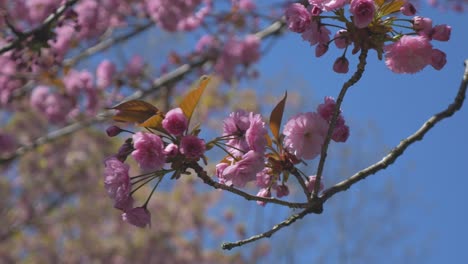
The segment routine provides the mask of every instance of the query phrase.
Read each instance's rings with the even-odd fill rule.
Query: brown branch
[[[55,12],[50,15],[37,27],[29,31],[25,32],[17,32],[17,38],[11,42],[0,49],[0,54],[7,52],[20,46],[23,41],[30,37],[49,29],[52,25],[54,23],[64,14],[67,9],[75,4],[79,0],[68,0],[61,6],[55,10]],[[11,30],[15,31],[14,29]]]
[[[316,180],[313,193],[313,197],[316,199],[320,190],[321,179],[329,146],[339,113],[341,104],[348,89],[350,87],[360,80],[365,69],[366,61],[368,50],[363,48],[360,53],[359,60],[356,71],[353,75],[348,81],[344,83],[342,88],[337,99],[336,104],[334,111],[328,130],[326,137],[321,150],[321,154],[317,170],[316,176]]]
[[[279,230],[292,224],[296,221],[311,213],[311,209],[306,209],[297,214],[292,215],[288,218],[282,222],[274,226],[269,230],[263,233],[255,235],[249,238],[243,240],[235,241],[237,242],[223,243],[222,245],[222,249],[229,250],[236,247],[242,246],[242,245],[250,243],[263,238],[270,237]]]
[[[281,205],[286,206],[292,208],[304,208],[308,207],[308,203],[294,203],[274,198],[269,198],[252,195],[233,187],[225,185],[226,184],[221,184],[211,179],[211,178],[203,168],[199,164],[194,162],[194,163],[190,164],[190,168],[194,169],[198,177],[202,179],[204,183],[211,186],[216,189],[221,189],[238,195],[250,201],[254,200],[255,201],[259,201],[267,203],[272,203]]]
[[[90,56],[96,53],[107,49],[118,43],[124,42],[133,37],[145,31],[153,26],[155,22],[148,22],[148,23],[135,27],[132,31],[117,37],[111,37],[107,38],[93,46],[86,49],[74,57],[64,61],[64,66],[70,66],[74,65],[81,60]]]
[[[349,178],[335,185],[324,191],[320,199],[324,202],[337,193],[344,191],[351,187],[355,183],[364,179],[368,176],[377,173],[377,172],[386,168],[395,162],[397,158],[401,156],[408,147],[417,141],[422,140],[426,133],[438,123],[444,119],[451,117],[456,112],[462,108],[468,84],[468,60],[465,60],[465,69],[461,83],[457,94],[452,104],[451,104],[444,110],[436,114],[427,120],[415,133],[404,139],[380,161],[358,172]]]

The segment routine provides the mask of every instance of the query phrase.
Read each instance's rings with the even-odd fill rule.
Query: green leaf
[[[203,75],[199,80],[197,88],[194,89],[188,92],[189,93],[185,96],[180,104],[180,107],[187,118],[190,122],[190,120],[195,109],[200,99],[202,94],[205,89],[211,78],[210,76]]]
[[[269,122],[270,129],[273,135],[277,142],[279,142],[279,132],[281,124],[284,111],[285,104],[287,97],[287,92],[285,92],[285,94],[283,98],[275,107],[272,111],[270,117],[270,124]]]
[[[155,115],[159,112],[159,109],[151,104],[141,100],[131,100],[126,102],[125,102],[111,108],[119,111],[112,117],[114,121],[123,122],[131,122],[142,123],[148,119]]]

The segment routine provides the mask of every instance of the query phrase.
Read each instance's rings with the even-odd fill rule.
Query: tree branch
[[[453,102],[444,110],[436,114],[427,120],[415,133],[404,139],[380,161],[358,172],[349,178],[339,183],[324,191],[320,199],[324,202],[335,194],[346,190],[351,187],[355,183],[364,179],[368,176],[377,173],[377,172],[386,168],[395,162],[398,157],[401,156],[408,147],[417,141],[422,140],[426,133],[439,122],[451,116],[461,108],[465,99],[465,96],[468,84],[468,58],[465,62],[465,68],[461,83],[457,94]]]
[[[313,193],[313,198],[317,199],[320,188],[321,178],[323,171],[325,162],[327,155],[328,147],[330,143],[334,128],[335,128],[341,105],[348,88],[355,84],[356,82],[360,80],[365,69],[366,61],[368,50],[362,47],[356,71],[353,75],[348,81],[344,83],[342,88],[337,99],[336,104],[334,111],[328,130],[326,137],[321,150],[321,154],[317,170],[316,176],[316,180]]]
[[[64,14],[67,9],[75,4],[79,0],[68,0],[64,4],[55,10],[55,12],[50,15],[37,27],[29,31],[21,33],[20,35],[17,35],[17,38],[11,42],[0,49],[0,55],[18,47],[24,40],[49,28]]]
[[[229,250],[236,247],[242,246],[242,245],[250,243],[263,238],[270,237],[279,230],[292,224],[299,219],[303,218],[305,216],[310,213],[311,213],[311,209],[306,209],[297,214],[292,215],[288,218],[282,222],[274,226],[269,230],[265,232],[251,237],[246,239],[237,241],[235,242],[223,243],[222,245],[222,249]]]
[[[225,185],[226,184],[221,184],[211,179],[211,178],[203,168],[195,162],[190,164],[190,168],[194,169],[198,177],[202,179],[204,183],[213,187],[213,188],[225,190],[243,197],[247,200],[251,201],[251,200],[277,204],[285,206],[292,208],[304,208],[308,207],[308,203],[295,203],[289,202],[274,198],[269,198],[252,195],[233,187]]]

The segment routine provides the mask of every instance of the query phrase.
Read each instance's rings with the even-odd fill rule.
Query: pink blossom
[[[221,177],[226,185],[232,185],[236,187],[244,187],[246,183],[252,181],[256,180],[256,174],[261,171],[264,167],[264,161],[263,154],[258,153],[252,150],[243,155],[239,161],[233,161],[231,165],[227,166],[223,171]]]
[[[255,62],[259,60],[260,56],[260,40],[256,35],[250,34],[252,35],[247,35],[243,41],[242,45],[241,58],[242,63],[248,65]]]
[[[332,33],[324,26],[319,26],[317,22],[313,21],[308,25],[306,29],[301,35],[303,39],[304,40],[309,42],[312,46],[317,44],[318,43],[328,43],[330,40],[330,36],[328,36]]]
[[[446,54],[440,50],[438,49],[433,49],[431,53],[431,63],[430,63],[433,68],[437,70],[441,70],[445,65],[447,61],[446,58]]]
[[[138,77],[142,75],[144,68],[144,62],[142,57],[138,55],[134,55],[130,60],[126,66],[125,72],[126,72],[129,77],[133,79]]]
[[[314,190],[316,181],[316,177],[314,174],[313,176],[309,176],[309,179],[306,184],[309,191],[310,192],[312,193]],[[324,189],[323,178],[323,176],[321,179],[319,191],[322,191]]]
[[[129,198],[130,194],[131,188],[129,173],[129,165],[123,163],[113,156],[105,160],[104,180],[104,184],[110,198],[114,199],[116,205],[120,207],[121,204],[125,204]]]
[[[207,49],[209,49],[215,47],[217,43],[215,37],[214,37],[211,35],[203,35],[198,41],[196,45],[195,44],[195,49],[197,52],[201,52]]]
[[[147,226],[151,227],[151,215],[149,211],[146,207],[137,207],[123,213],[122,216],[123,221],[124,221],[138,227],[143,228]]]
[[[353,14],[353,21],[355,26],[359,28],[364,28],[368,26],[372,21],[374,17],[376,9],[375,8],[374,1],[372,0],[351,0],[350,9],[351,14]]]
[[[98,87],[103,88],[105,88],[111,85],[113,77],[116,71],[116,67],[115,66],[111,61],[107,60],[103,60],[98,66],[96,72],[97,83]]]
[[[192,30],[200,25],[205,17],[211,12],[211,0],[202,1],[206,4],[200,8],[201,0],[193,0],[189,1],[183,0],[146,0],[146,8],[151,18],[160,26],[165,30],[172,32],[184,30],[187,31]]]
[[[347,30],[342,29],[342,30],[337,31],[334,37],[334,42],[337,48],[342,49],[346,48],[350,43],[350,41],[348,37],[348,33]]]
[[[243,42],[235,37],[233,37],[228,39],[225,43],[220,56],[216,62],[214,67],[216,71],[222,75],[224,79],[229,80],[233,78],[236,72],[235,70],[237,65],[241,63],[241,59],[243,50]]]
[[[336,103],[333,97],[327,96],[324,99],[324,103],[319,105],[317,108],[317,112],[318,112],[320,116],[328,122],[330,122],[332,118],[334,111],[335,111]],[[341,114],[341,108],[339,111],[339,114]]]
[[[187,128],[188,124],[188,121],[186,117],[181,108],[177,108],[170,110],[166,115],[162,123],[163,128],[171,134],[177,136],[178,136],[182,135]]]
[[[408,2],[406,2],[400,9],[403,15],[410,16],[411,16],[415,15],[416,11],[416,9],[412,3]]]
[[[256,186],[260,188],[262,188],[273,187],[272,180],[271,169],[266,167],[264,169],[256,174]]]
[[[279,184],[276,188],[276,196],[279,198],[286,196],[288,196],[290,192],[288,186],[284,184],[280,185]]]
[[[65,88],[68,94],[74,96],[79,96],[80,92],[81,92],[88,90],[89,91],[94,89],[94,80],[93,76],[90,72],[85,70],[81,71],[71,70],[64,78],[64,80]]]
[[[420,35],[428,37],[431,34],[432,30],[432,20],[429,18],[422,17],[418,16],[415,16],[413,19],[413,29],[417,31]]]
[[[196,136],[191,135],[187,135],[182,138],[180,145],[180,153],[183,154],[186,158],[193,159],[198,159],[203,156],[204,152],[205,152],[206,148],[204,140],[201,139]]]
[[[138,132],[132,136],[135,150],[131,153],[132,157],[136,160],[141,169],[146,170],[158,170],[162,168],[165,162],[164,146],[163,142],[159,136],[151,133],[143,132]]]
[[[30,99],[30,105],[34,108],[42,112],[46,109],[45,108],[44,103],[50,92],[49,91],[49,87],[41,85],[35,87],[32,91]]]
[[[333,68],[333,70],[337,73],[342,73],[344,74],[348,72],[349,70],[349,62],[347,58],[345,57],[339,57],[339,59],[338,57],[334,63]]]
[[[440,41],[447,41],[450,39],[451,31],[451,27],[447,25],[443,24],[444,25],[438,25],[433,28],[431,38],[432,36],[432,39]]]
[[[256,7],[255,3],[251,0],[239,0],[238,3],[239,9],[244,11],[251,12],[255,10],[256,8]]]
[[[250,126],[249,114],[243,110],[239,110],[231,113],[223,122],[223,136],[230,138],[227,143],[228,146],[232,146],[228,150],[235,156],[240,156],[250,148],[245,138],[246,131]]]
[[[69,98],[57,93],[49,93],[42,105],[42,112],[50,122],[55,123],[62,123],[66,121],[67,117],[70,112],[72,108],[72,104]]]
[[[310,5],[315,6],[316,6],[322,10],[325,11],[330,11],[338,9],[344,7],[344,5],[348,2],[345,0],[309,0]]]
[[[224,170],[230,165],[226,163],[220,163],[215,166],[215,173],[218,178],[220,183],[225,184],[226,184],[226,180],[223,175]]]
[[[289,5],[285,13],[286,20],[289,30],[293,31],[294,32],[301,33],[305,31],[308,25],[311,21],[310,16],[310,14],[306,8],[301,4],[297,3],[292,3],[294,4]]]
[[[299,114],[291,118],[285,125],[283,133],[285,137],[283,142],[286,149],[300,159],[313,159],[319,154],[328,129],[328,124],[321,116],[316,113],[309,112]]]
[[[265,189],[260,189],[258,193],[257,194],[258,197],[269,198],[271,198],[271,192],[269,188],[263,188]],[[262,201],[257,201],[257,204],[263,206],[267,205],[266,204],[266,202]]]
[[[426,66],[431,63],[432,46],[427,38],[423,36],[411,36],[405,35],[396,42],[384,47],[386,58],[386,64],[389,69],[396,73],[415,73],[421,70]]]
[[[52,48],[53,52],[57,59],[59,61],[63,60],[64,57],[66,53],[70,48],[72,43],[73,38],[74,38],[76,33],[75,29],[71,26],[67,25],[62,25],[64,26],[57,27],[55,30],[56,35],[55,39],[51,40],[49,40],[49,44]]]
[[[332,136],[332,140],[333,140],[336,142],[345,142],[348,138],[350,134],[349,128],[348,126],[344,124],[340,124],[335,126]],[[342,118],[341,115],[340,117]]]
[[[266,140],[267,131],[265,127],[265,123],[264,123],[260,114],[255,114],[251,112],[249,115],[249,122],[250,124],[248,129],[246,130],[245,135],[246,140],[250,149],[260,153],[264,152],[267,141]]]

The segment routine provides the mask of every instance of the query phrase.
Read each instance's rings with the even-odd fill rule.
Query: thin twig
[[[148,22],[148,23],[135,27],[132,31],[117,37],[110,37],[105,39],[101,41],[95,45],[86,49],[74,57],[64,61],[64,66],[70,66],[74,65],[81,60],[90,56],[96,53],[107,49],[118,43],[124,42],[133,37],[145,31],[153,26],[155,22]]]
[[[288,226],[292,224],[299,219],[303,218],[305,216],[310,213],[311,213],[310,209],[306,209],[297,214],[292,215],[288,218],[282,222],[274,226],[269,230],[263,233],[252,236],[252,237],[234,242],[224,243],[222,245],[222,249],[229,250],[236,247],[242,246],[242,245],[250,243],[260,239],[272,236],[275,233],[281,229]]]
[[[247,200],[252,201],[252,200],[257,201],[261,201],[261,202],[278,204],[292,208],[305,208],[309,206],[308,203],[297,203],[289,202],[274,198],[269,198],[252,195],[233,187],[225,185],[226,184],[221,184],[211,179],[211,178],[203,168],[199,164],[195,163],[190,164],[190,168],[194,169],[198,177],[202,179],[204,183],[213,187],[213,188],[225,190],[243,197]]]
[[[362,48],[360,53],[359,60],[356,71],[353,75],[348,81],[344,83],[342,88],[336,101],[336,105],[334,111],[328,130],[327,135],[323,144],[321,151],[320,161],[319,162],[316,175],[316,180],[313,193],[313,198],[317,199],[320,188],[321,179],[324,167],[325,162],[327,155],[328,147],[330,143],[334,128],[335,128],[341,105],[341,104],[348,89],[350,87],[360,80],[365,69],[366,61],[368,50],[363,48]]]
[[[408,147],[417,141],[422,140],[426,133],[440,121],[451,116],[461,108],[465,99],[465,96],[468,85],[468,60],[465,60],[465,71],[457,94],[452,104],[451,104],[444,110],[436,114],[427,120],[415,133],[404,139],[380,161],[358,172],[349,178],[335,185],[324,191],[320,199],[324,202],[335,194],[346,190],[351,187],[355,183],[364,179],[368,176],[377,173],[377,172],[386,168],[390,165],[395,162],[398,157],[401,156]]]
[[[2,54],[18,47],[24,40],[49,28],[64,14],[67,9],[75,4],[79,0],[68,0],[61,6],[55,10],[55,12],[50,15],[37,27],[27,32],[23,32],[19,35],[17,35],[17,38],[8,44],[0,48],[0,54]]]

